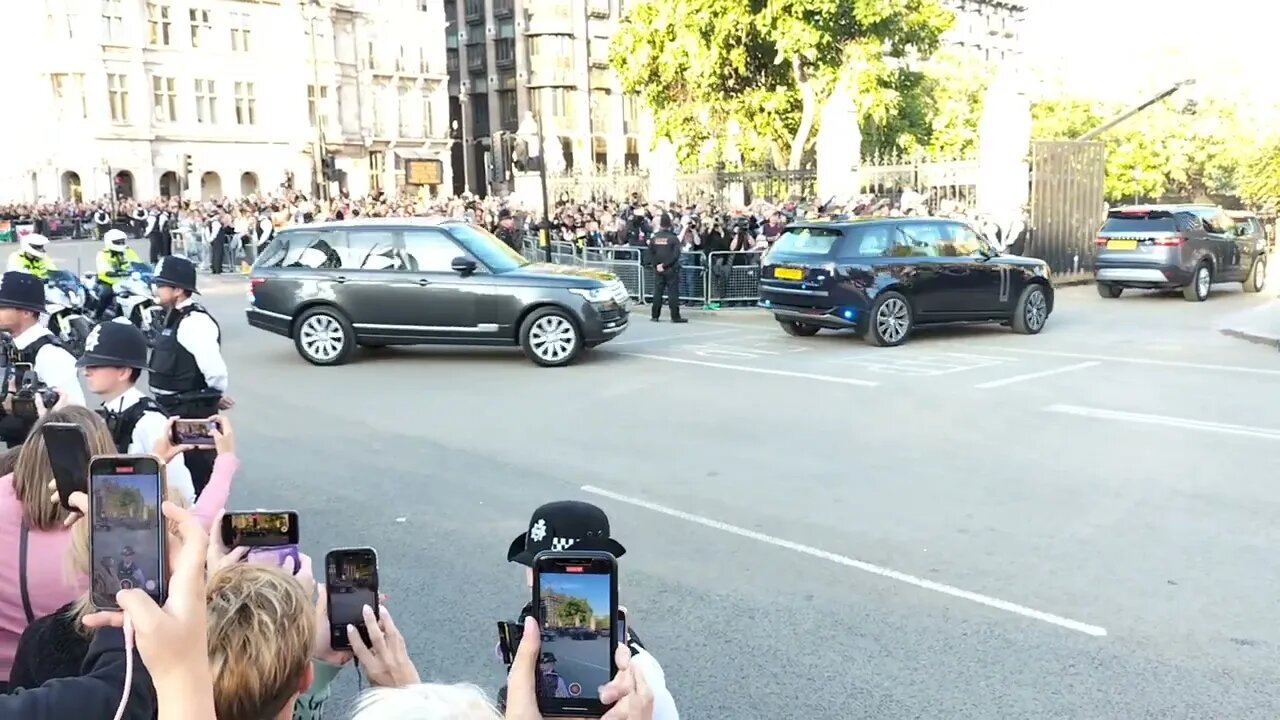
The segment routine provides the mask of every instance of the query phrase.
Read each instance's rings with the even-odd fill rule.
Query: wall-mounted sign
[[[405,159],[405,182],[413,185],[434,186],[441,185],[443,181],[443,164],[440,160],[428,159]]]

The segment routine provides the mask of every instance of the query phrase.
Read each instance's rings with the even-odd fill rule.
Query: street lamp
[[[320,18],[322,7],[320,0],[309,0],[310,10],[309,14],[310,32],[311,62],[313,73],[313,89],[311,93],[313,98],[316,132],[313,141],[313,175],[316,193],[321,200],[328,200],[328,185],[323,173],[323,155],[325,144],[323,129],[323,114],[321,104],[321,92],[317,35],[317,22]]]
[[[1161,101],[1171,96],[1181,89],[1195,84],[1196,80],[1191,77],[1175,84],[1148,100],[1124,112],[1094,129],[1076,138],[1075,141],[1086,141],[1094,139],[1128,119]]]

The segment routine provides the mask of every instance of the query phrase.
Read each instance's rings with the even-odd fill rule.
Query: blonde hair
[[[278,568],[254,564],[238,564],[218,570],[207,585],[207,625],[216,714],[218,720],[259,720],[276,716],[300,691],[302,681],[308,669],[315,634],[314,607],[302,586],[295,578]]]
[[[401,688],[379,688],[368,691],[359,698],[351,720],[502,720],[502,716],[479,687],[472,684],[442,684],[424,683]]]
[[[116,448],[110,432],[102,418],[92,410],[81,406],[68,406],[48,413],[36,423],[20,450],[13,472],[13,489],[23,508],[23,516],[31,529],[45,531],[61,529],[69,514],[60,504],[50,502],[49,482],[53,478],[48,455],[41,429],[46,422],[75,423],[84,431],[91,456],[116,454]]]

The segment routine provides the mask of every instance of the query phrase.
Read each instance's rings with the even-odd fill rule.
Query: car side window
[[[1175,218],[1176,226],[1179,232],[1187,233],[1190,232],[1200,232],[1205,231],[1204,222],[1199,216],[1189,213],[1176,213]]]
[[[338,232],[294,232],[287,236],[287,248],[278,266],[286,268],[335,269],[343,266],[342,253],[345,249],[345,238]]]
[[[947,257],[960,257],[977,255],[983,246],[982,241],[972,229],[964,225],[955,223],[943,224],[944,234],[938,245],[939,255]]]
[[[404,233],[404,245],[406,254],[417,271],[424,272],[452,272],[452,260],[461,256],[466,256],[466,252],[442,232],[434,230],[409,230]]]
[[[857,239],[856,250],[852,257],[887,257],[892,255],[892,251],[895,245],[893,227],[886,225],[859,228],[853,232],[853,237]]]
[[[348,249],[343,255],[343,268],[354,270],[373,270],[392,271],[409,269],[409,263],[403,251],[397,248],[398,231],[364,229],[348,231]]]
[[[898,244],[894,249],[893,255],[897,257],[936,257],[940,255],[940,244],[942,240],[942,235],[937,224],[933,223],[907,223],[898,225],[899,235]]]
[[[1217,212],[1210,216],[1203,217],[1205,227],[1208,232],[1219,234],[1230,234],[1233,232],[1234,222],[1222,212]]]

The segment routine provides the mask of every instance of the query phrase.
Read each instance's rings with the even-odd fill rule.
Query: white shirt
[[[68,403],[85,406],[85,396],[79,380],[75,358],[63,348],[47,345],[40,349],[36,355],[33,368],[43,383],[56,389],[67,397]],[[14,345],[19,350],[24,350],[42,337],[53,335],[46,327],[37,324],[14,337]]]
[[[130,454],[152,454],[156,444],[167,432],[167,418],[163,413],[150,411],[143,414],[133,429],[129,445],[126,452]],[[195,499],[195,491],[189,470],[185,466],[184,456],[180,453],[166,465],[166,477],[169,485],[181,493],[188,503],[193,503]],[[103,404],[103,408],[113,413],[120,413],[137,404],[145,395],[135,387],[131,387],[118,397]]]
[[[179,322],[176,333],[176,338],[179,344],[192,354],[205,379],[208,386],[226,394],[228,386],[228,370],[220,349],[218,327],[206,313],[192,313]],[[179,310],[195,303],[193,299],[189,298],[176,305],[175,310]]]

